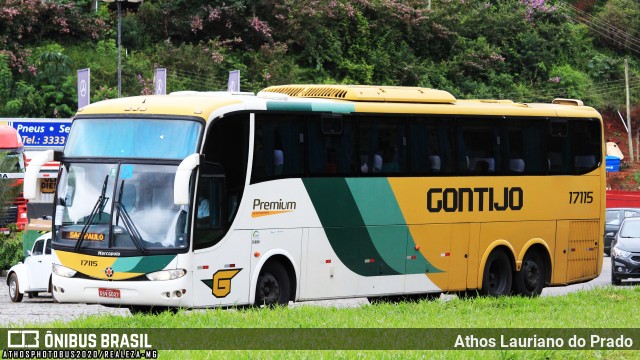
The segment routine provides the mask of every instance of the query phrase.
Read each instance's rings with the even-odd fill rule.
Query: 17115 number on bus
[[[593,191],[582,191],[580,192],[569,192],[570,197],[569,199],[569,203],[572,204],[589,204],[593,202]]]

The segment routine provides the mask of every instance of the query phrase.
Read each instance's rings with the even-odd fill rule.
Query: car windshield
[[[624,222],[620,231],[619,236],[623,238],[640,238],[640,221],[627,221],[625,222]]]
[[[619,225],[620,223],[620,211],[616,210],[607,210],[606,213],[606,224],[611,225]]]
[[[55,223],[56,235],[54,243],[65,246],[73,246],[77,250],[85,248],[133,251],[142,253],[160,250],[182,249],[188,246],[186,239],[186,223],[188,207],[175,205],[173,201],[173,180],[178,165],[141,164],[127,163],[73,163],[63,164],[58,192]]]

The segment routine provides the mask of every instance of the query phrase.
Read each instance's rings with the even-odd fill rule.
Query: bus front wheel
[[[514,285],[516,293],[520,295],[530,297],[539,296],[544,288],[546,276],[545,264],[542,258],[538,252],[533,251],[527,253],[523,259],[521,269],[520,271],[515,273]]]
[[[482,287],[482,294],[489,296],[502,296],[510,294],[512,283],[512,271],[511,262],[503,250],[496,250],[491,253],[487,259],[484,269]]]
[[[255,304],[257,306],[261,306],[288,305],[290,294],[290,287],[289,278],[285,269],[279,262],[270,262],[263,267],[257,281]]]

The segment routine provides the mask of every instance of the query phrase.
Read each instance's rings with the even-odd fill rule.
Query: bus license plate
[[[116,289],[112,289],[100,288],[97,290],[99,291],[99,295],[100,297],[109,298],[120,298],[120,290]]]

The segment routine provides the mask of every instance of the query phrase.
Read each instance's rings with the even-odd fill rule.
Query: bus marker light
[[[448,252],[444,253],[441,253],[441,257],[446,257],[450,256],[450,253]]]
[[[234,264],[227,264],[223,267],[228,268],[235,268],[236,265]]]
[[[408,261],[409,260],[413,260],[417,258],[415,255],[411,255],[413,256],[407,256]]]
[[[254,257],[259,257],[261,255],[260,252],[254,252]]]
[[[416,251],[420,250],[420,246],[418,245],[416,245],[415,248]]]
[[[178,290],[179,291],[175,291],[175,293],[176,297],[180,298],[182,296],[182,292]]]
[[[326,258],[325,263],[330,264],[331,263],[331,259],[327,259]]]
[[[375,259],[373,258],[369,259],[365,259],[364,262],[367,263],[374,263],[375,261]]]

